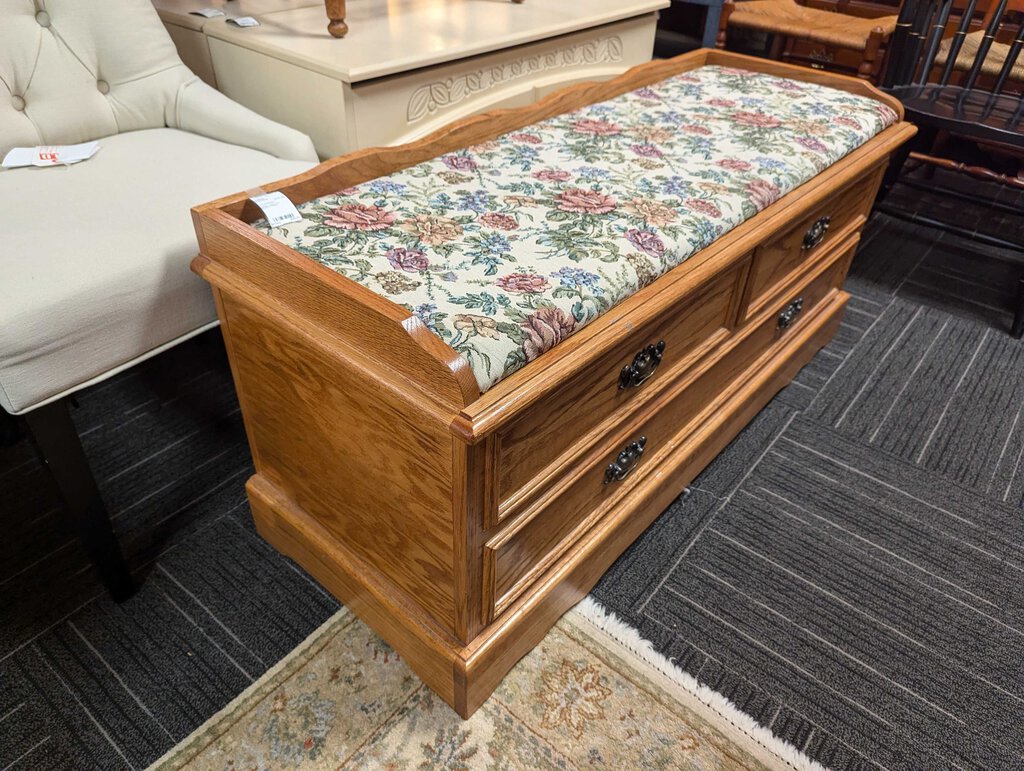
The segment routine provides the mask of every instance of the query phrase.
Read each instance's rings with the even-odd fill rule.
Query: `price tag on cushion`
[[[5,168],[16,168],[28,166],[37,166],[41,167],[63,165],[70,165],[90,158],[98,151],[100,144],[95,141],[75,145],[55,146],[17,147],[10,150],[4,158],[1,165]]]
[[[302,217],[292,202],[282,192],[274,192],[250,197],[252,201],[262,210],[271,227],[278,227],[282,225],[301,221]]]
[[[206,8],[189,12],[190,14],[202,16],[206,18],[211,18],[225,15],[225,12],[216,8]]]
[[[240,27],[252,27],[259,26],[261,22],[250,16],[246,16],[244,17],[239,17],[228,19],[227,23]]]

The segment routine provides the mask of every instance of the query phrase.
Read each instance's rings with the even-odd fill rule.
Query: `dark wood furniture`
[[[722,10],[717,46],[725,49],[729,26],[760,31],[772,36],[769,58],[806,63],[820,68],[849,72],[874,83],[881,70],[884,50],[895,28],[896,15],[873,16],[864,8],[852,14],[813,7],[791,0],[750,0],[739,3],[729,0]],[[797,44],[810,48],[810,54],[797,48]],[[836,51],[847,54],[837,56]]]
[[[1020,93],[1010,91],[1011,76],[1024,43],[1024,4],[1019,0],[996,0],[986,9],[984,35],[967,71],[957,71],[962,47],[979,4],[978,0],[968,1],[955,32],[946,45],[947,54],[940,67],[937,60],[953,8],[953,0],[907,0],[902,7],[883,84],[884,90],[902,101],[908,118],[921,129],[917,138],[895,155],[883,187],[883,199],[876,207],[889,215],[909,219],[950,232],[974,241],[1018,253],[1024,272],[1024,238],[1014,241],[975,230],[968,230],[926,215],[909,213],[885,203],[884,196],[894,184],[923,184],[900,175],[909,155],[916,161],[1024,189],[1024,173],[1020,169],[1020,159],[1024,157],[1024,101]],[[967,139],[1017,158],[1017,173],[1011,174],[940,154],[941,148],[954,146],[947,137]],[[983,83],[983,73],[997,37],[1009,35],[1009,48],[1000,51],[1000,64],[988,83]],[[1017,303],[1011,332],[1016,337],[1024,336],[1024,274],[1017,287]],[[927,189],[977,202],[977,198],[931,183]],[[1024,211],[992,200],[988,205],[1024,217]]]
[[[121,602],[131,597],[137,588],[128,569],[113,530],[108,510],[102,499],[69,410],[70,397],[65,397],[34,409],[22,416],[42,461],[51,475],[63,504],[62,513],[96,569],[99,578],[115,601]],[[15,419],[0,409],[0,444],[12,442],[21,437]]]
[[[398,650],[417,674],[464,717],[476,711],[515,663],[541,640],[558,617],[585,595],[618,556],[836,332],[848,295],[840,289],[890,154],[915,132],[909,123],[898,122],[632,296],[483,394],[465,361],[406,310],[248,225],[263,216],[244,193],[193,209],[201,251],[192,267],[212,284],[256,467],[247,489],[258,530],[269,542],[301,564]],[[711,63],[830,85],[882,101],[900,113],[899,104],[863,81],[707,49],[637,67],[614,80],[570,87],[527,107],[472,117],[411,145],[359,151],[267,188],[302,203]],[[619,388],[623,369],[661,340],[668,351],[642,387]]]

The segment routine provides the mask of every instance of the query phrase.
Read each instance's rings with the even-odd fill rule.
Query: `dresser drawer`
[[[618,413],[624,418],[643,401],[684,369],[697,361],[728,335],[734,319],[741,290],[742,268],[737,268],[716,279],[707,288],[678,304],[667,308],[657,319],[634,330],[590,367],[575,374],[499,435],[498,465],[499,519],[503,519],[518,507],[534,486],[564,463],[564,458],[578,453],[589,432]]]
[[[729,342],[726,351],[701,363],[677,385],[649,404],[638,415],[599,444],[598,448],[568,468],[563,476],[484,547],[484,597],[490,619],[499,614],[606,512],[616,499],[622,496],[667,457],[677,438],[693,431],[713,413],[730,388],[740,387],[744,381],[743,373],[769,354],[821,303],[838,289],[857,242],[855,235],[836,250],[821,256],[805,283],[775,302],[749,331]]]
[[[744,318],[749,319],[761,312],[774,296],[808,264],[833,248],[850,234],[851,228],[859,230],[863,225],[871,209],[883,168],[878,168],[871,171],[853,184],[835,193],[803,216],[792,226],[756,249],[747,288]]]

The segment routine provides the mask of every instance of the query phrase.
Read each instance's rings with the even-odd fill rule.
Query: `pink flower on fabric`
[[[741,124],[758,127],[770,128],[774,128],[781,125],[781,121],[776,117],[762,113],[743,111],[738,111],[731,116],[734,121]]]
[[[767,180],[759,179],[748,182],[746,186],[746,191],[749,198],[756,208],[760,211],[778,199],[781,191],[775,184]]]
[[[636,144],[631,146],[632,151],[641,157],[650,158],[660,158],[663,154],[658,148],[652,145],[642,145]]]
[[[860,129],[861,125],[858,121],[846,116],[836,116],[831,119],[833,123],[850,128],[856,129]]]
[[[567,181],[572,176],[569,172],[561,170],[541,170],[533,173],[533,176],[538,179],[544,181]]]
[[[680,126],[681,130],[691,134],[697,134],[707,136],[713,133],[708,127],[697,124],[689,124]]]
[[[576,319],[557,307],[544,307],[537,310],[523,321],[520,325],[526,336],[522,346],[527,360],[532,360],[570,335],[576,328]]]
[[[690,198],[685,202],[687,207],[693,210],[704,214],[713,218],[721,218],[722,214],[720,209],[714,204],[709,201],[694,198]]]
[[[487,212],[480,217],[480,223],[491,228],[508,231],[518,228],[518,221],[511,215],[493,212]]]
[[[417,273],[426,269],[429,265],[429,260],[421,250],[396,247],[387,251],[385,255],[392,267],[411,273]]]
[[[711,106],[726,107],[731,107],[735,106],[736,102],[732,100],[725,99],[719,98],[713,98],[709,100],[708,99],[707,104]]]
[[[573,129],[580,133],[588,133],[598,135],[613,135],[621,133],[621,128],[617,125],[604,120],[596,119],[582,119],[573,123]]]
[[[794,140],[799,144],[815,152],[822,153],[826,153],[828,149],[826,145],[819,140],[812,137],[798,137]]]
[[[664,253],[666,248],[664,243],[657,234],[647,230],[642,231],[635,228],[631,228],[625,232],[626,238],[637,248],[654,257],[661,257]]]
[[[561,193],[557,196],[558,208],[564,211],[579,213],[604,214],[611,212],[616,207],[616,201],[612,197],[596,191],[577,188],[572,188]]]
[[[472,171],[477,169],[477,164],[471,157],[463,155],[447,155],[442,158],[442,162],[450,168],[457,171]]]
[[[524,133],[510,134],[510,138],[517,141],[532,144],[541,144],[543,140],[538,135]]]
[[[359,204],[348,204],[330,210],[324,219],[324,224],[345,230],[377,231],[390,228],[394,224],[395,215],[377,206],[370,206]]]
[[[495,283],[499,287],[505,291],[519,293],[538,293],[546,290],[550,287],[547,280],[544,276],[528,273],[513,273],[498,278]]]
[[[726,169],[738,171],[745,171],[751,169],[753,165],[748,162],[738,159],[731,159],[728,158],[718,161],[718,165]]]

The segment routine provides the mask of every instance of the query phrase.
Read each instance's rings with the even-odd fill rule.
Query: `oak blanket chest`
[[[305,568],[392,645],[420,677],[464,717],[476,711],[511,668],[758,411],[835,333],[848,296],[840,289],[890,154],[914,134],[898,103],[859,80],[707,50],[636,67],[613,81],[571,87],[532,106],[470,118],[412,145],[352,153],[258,192],[280,191],[297,204],[303,221],[271,229],[247,192],[193,209],[201,253],[192,265],[213,287],[257,472],[246,486],[259,533]]]

